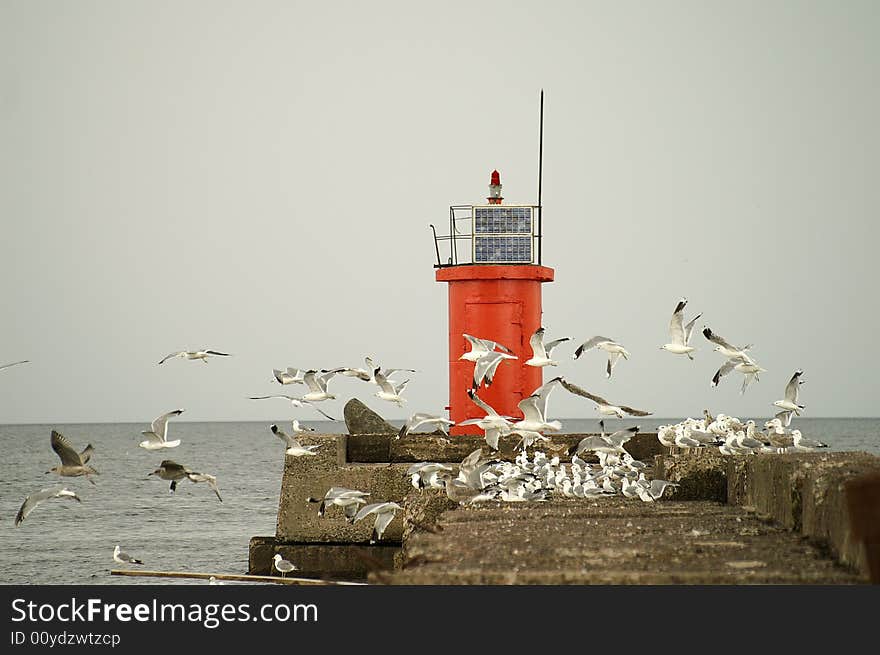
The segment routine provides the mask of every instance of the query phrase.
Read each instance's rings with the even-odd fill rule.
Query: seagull
[[[818,448],[827,448],[829,444],[819,441],[803,437],[800,430],[795,429],[791,431],[791,435],[795,449],[812,450]]]
[[[158,468],[147,475],[155,475],[162,479],[171,481],[170,492],[174,493],[180,480],[186,478],[195,483],[202,482],[207,482],[222,503],[222,498],[219,493],[216,482],[216,477],[212,475],[195,472],[191,470],[187,467],[171,460],[163,460]]]
[[[711,384],[712,387],[717,387],[722,377],[734,370],[741,372],[744,376],[740,393],[743,394],[752,380],[759,380],[758,374],[766,370],[758,365],[747,354],[743,353],[729,358],[716,372],[712,379]]]
[[[476,392],[472,389],[468,389],[468,395],[486,414],[483,418],[469,419],[458,423],[459,426],[474,425],[484,430],[485,434],[485,439],[488,445],[495,450],[498,450],[498,440],[501,435],[509,433],[511,427],[510,416],[501,416],[489,405],[480,399]]]
[[[295,565],[288,561],[283,559],[281,555],[276,553],[273,558],[273,567],[281,573],[281,577],[284,578],[287,573],[299,569]]]
[[[273,434],[279,438],[286,445],[286,454],[294,456],[315,455],[317,450],[320,448],[320,444],[304,446],[295,438],[285,433],[274,424],[269,427]]]
[[[484,381],[487,388],[491,385],[498,367],[503,360],[508,359],[519,359],[515,356],[500,352],[490,352],[475,362],[473,378],[473,389],[477,390]]]
[[[792,412],[799,416],[801,411],[805,409],[805,406],[797,404],[798,396],[799,386],[805,382],[799,379],[804,372],[798,368],[795,372],[785,388],[785,396],[783,400],[775,401],[773,404],[781,409]]]
[[[559,364],[551,359],[552,350],[561,343],[571,339],[568,337],[557,339],[546,344],[543,343],[545,328],[541,327],[531,336],[529,343],[532,349],[533,355],[530,359],[525,362],[525,365],[536,367],[556,366]]]
[[[410,465],[405,474],[411,479],[412,486],[417,489],[421,489],[427,487],[439,487],[438,480],[438,474],[442,471],[452,471],[451,467],[441,463],[433,462],[421,462]]]
[[[585,352],[595,347],[608,352],[608,358],[606,368],[606,375],[610,380],[614,367],[621,356],[625,359],[628,359],[629,353],[621,344],[609,338],[601,336],[594,336],[579,346],[573,355],[573,359],[577,359]]]
[[[144,565],[143,561],[140,560],[133,557],[127,553],[121,551],[120,546],[116,545],[113,552],[113,560],[118,563],[125,564],[139,564]]]
[[[336,399],[335,395],[328,392],[328,383],[341,369],[332,369],[319,376],[317,370],[309,370],[304,373],[303,380],[309,389],[309,392],[302,396],[303,400],[311,402],[318,402],[331,399]]]
[[[623,405],[615,405],[601,397],[590,393],[563,378],[562,377],[561,382],[564,388],[570,392],[588,398],[597,404],[596,410],[603,415],[613,415],[619,418],[624,418],[624,414],[635,416],[648,416],[653,413],[636,409]]]
[[[485,339],[474,337],[468,334],[461,335],[471,344],[471,350],[465,353],[458,358],[461,360],[476,362],[488,354],[495,351],[495,347],[509,354],[513,354],[511,350],[497,342]]]
[[[327,418],[333,421],[337,420],[314,405],[311,401],[307,400],[303,397],[301,398],[288,395],[276,394],[277,395],[272,395],[256,397],[249,397],[249,399],[258,399],[281,398],[286,399],[295,407],[303,407],[308,406],[313,408]]]
[[[142,432],[146,439],[138,444],[139,446],[147,450],[156,450],[166,448],[171,448],[180,446],[181,440],[167,441],[168,423],[169,418],[180,415],[185,410],[179,409],[164,414],[153,420],[151,424],[151,430]]]
[[[396,404],[401,407],[406,402],[400,395],[403,391],[409,380],[406,380],[398,384],[395,384],[384,376],[378,367],[374,371],[374,378],[380,389],[374,394],[379,398]]]
[[[14,366],[26,363],[29,363],[30,360],[23,360],[11,363],[0,366],[0,370],[2,370],[13,367]]]
[[[674,354],[686,354],[690,360],[694,359],[691,353],[697,349],[688,345],[690,340],[694,325],[697,320],[702,314],[695,316],[687,325],[683,327],[683,312],[684,308],[688,302],[686,298],[681,298],[677,304],[672,316],[669,327],[670,336],[671,342],[660,347]]]
[[[444,434],[448,435],[448,427],[455,425],[455,422],[440,416],[419,412],[410,416],[402,427],[397,436],[398,439],[414,431],[420,427],[427,427],[435,430],[440,429]]]
[[[548,422],[541,409],[544,400],[538,395],[532,395],[520,401],[517,406],[525,417],[521,420],[513,423],[512,428],[518,430],[530,432],[553,431],[558,431],[562,429],[562,424],[557,420]]]
[[[206,363],[209,356],[230,356],[229,354],[209,349],[193,351],[181,351],[169,354],[157,363],[160,365],[169,359],[176,358],[183,358],[189,360],[201,360]]]
[[[315,428],[308,427],[306,426],[302,426],[297,419],[292,419],[292,432],[295,434],[306,432],[312,432],[316,431]]]
[[[55,488],[45,488],[26,497],[17,514],[14,520],[14,524],[17,528],[29,514],[41,503],[46,500],[56,498],[77,500],[77,502],[81,502],[80,496],[66,488],[59,489]]]
[[[278,383],[282,385],[295,384],[304,384],[303,375],[306,371],[296,368],[288,367],[285,372],[278,369],[273,369],[273,374]]]
[[[751,349],[751,344],[738,348],[732,345],[722,337],[713,332],[708,326],[704,326],[702,332],[706,339],[716,344],[714,350],[720,353],[729,359],[745,356],[747,351]]]
[[[345,517],[349,523],[353,523],[358,510],[357,504],[366,504],[365,497],[370,495],[370,493],[341,487],[331,487],[322,498],[318,498],[310,497],[305,500],[311,503],[319,503],[318,516],[323,518],[327,504],[339,506],[343,508]]]
[[[61,465],[52,468],[45,473],[56,473],[61,476],[68,477],[86,476],[90,483],[95,484],[88,476],[99,474],[96,470],[87,464],[94,449],[91,444],[87,445],[81,453],[77,453],[67,438],[57,431],[52,430],[50,440],[51,446],[61,460]]]
[[[210,474],[189,471],[186,477],[192,482],[196,483],[203,482],[207,482],[209,486],[214,492],[220,502],[223,502],[216,482],[216,477]]]
[[[397,510],[402,509],[400,505],[394,502],[381,502],[364,505],[357,513],[352,523],[359,521],[372,513],[376,515],[375,521],[369,544],[373,544],[381,540],[388,525],[393,519]]]

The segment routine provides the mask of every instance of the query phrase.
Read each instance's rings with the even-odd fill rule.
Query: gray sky
[[[804,368],[806,416],[876,416],[878,236],[880,129],[880,4],[873,2],[442,2],[130,2],[1,1],[0,6],[0,280],[0,363],[27,358],[33,363],[0,373],[0,422],[142,421],[181,406],[188,420],[319,418],[318,413],[245,397],[282,391],[271,379],[272,367],[360,366],[368,353],[387,366],[416,367],[403,410],[374,398],[374,388],[347,378],[332,383],[341,399],[322,406],[338,413],[347,397],[357,396],[389,418],[442,409],[447,401],[446,286],[435,281],[429,223],[447,220],[449,204],[482,203],[492,168],[500,170],[506,203],[536,201],[539,89],[545,89],[544,263],[556,269],[556,282],[544,286],[544,316],[548,337],[604,334],[622,341],[632,354],[606,382],[599,352],[573,362],[564,344],[557,372],[611,400],[653,410],[656,416],[698,415],[703,407],[740,416],[767,416],[794,369]],[[695,332],[696,362],[661,351],[671,311],[680,295],[690,299],[687,312],[734,342],[754,342],[754,356],[768,371],[742,397],[734,377],[712,390],[708,381],[723,359]],[[209,363],[158,360],[172,350],[213,347],[235,356]],[[559,391],[550,406],[556,417],[594,416],[592,404]]]

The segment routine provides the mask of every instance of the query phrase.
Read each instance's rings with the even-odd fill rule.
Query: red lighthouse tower
[[[541,244],[540,205],[502,205],[500,176],[497,170],[492,172],[487,205],[451,206],[449,236],[434,236],[437,251],[436,280],[448,283],[449,333],[449,418],[457,423],[472,418],[480,418],[486,414],[472,401],[467,392],[473,385],[474,362],[460,359],[471,347],[464,334],[497,342],[510,349],[517,359],[501,362],[490,387],[481,386],[476,393],[501,415],[521,417],[517,404],[542,384],[542,369],[523,365],[532,356],[529,338],[541,326],[542,304],[542,283],[553,281],[554,270],[541,265]],[[451,434],[479,434],[479,428],[453,426]],[[440,243],[449,250],[446,262],[440,261]]]

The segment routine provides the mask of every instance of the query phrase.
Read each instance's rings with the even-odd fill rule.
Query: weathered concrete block
[[[248,573],[254,575],[279,575],[272,567],[274,554],[279,553],[286,559],[296,565],[300,569],[289,575],[300,577],[308,577],[356,581],[365,581],[370,572],[393,569],[394,557],[400,548],[395,545],[380,544],[368,547],[350,544],[290,544],[282,542],[273,537],[253,537],[250,544]]]
[[[398,429],[384,420],[380,415],[368,407],[357,398],[351,398],[344,407],[344,417],[347,429],[350,435],[376,434],[397,434]]]
[[[667,480],[678,483],[679,487],[669,487],[663,497],[672,500],[709,500],[723,503],[727,501],[728,492],[727,485],[727,467],[726,458],[715,450],[708,449],[694,454],[672,455],[660,455],[655,458],[654,478]]]

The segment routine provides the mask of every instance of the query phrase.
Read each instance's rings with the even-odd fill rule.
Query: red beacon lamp
[[[481,386],[476,393],[501,415],[522,417],[517,405],[543,383],[542,368],[523,365],[532,356],[529,338],[541,326],[542,306],[542,284],[554,280],[554,270],[541,264],[541,224],[540,205],[502,205],[500,174],[492,171],[487,205],[459,205],[450,207],[449,233],[439,237],[433,225],[437,261],[436,280],[448,283],[449,343],[449,418],[457,423],[472,418],[480,418],[486,414],[472,401],[467,392],[473,385],[474,362],[459,359],[471,347],[463,334],[494,341],[510,349],[517,359],[502,361],[490,387]],[[476,426],[456,426],[451,427],[452,435],[481,434]],[[447,252],[446,262],[441,261],[441,244]]]

